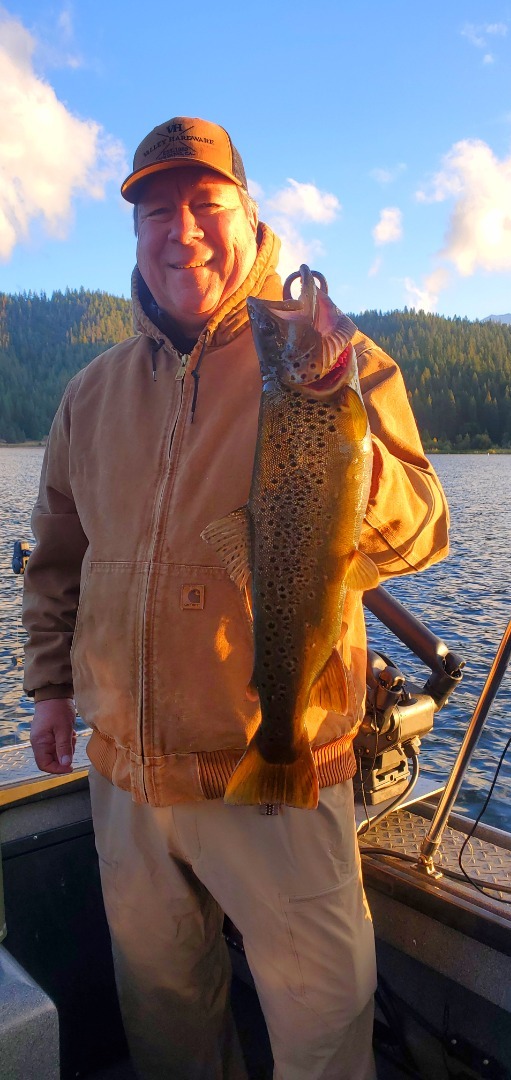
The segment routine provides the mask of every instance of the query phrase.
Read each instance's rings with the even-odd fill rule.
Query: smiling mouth
[[[171,268],[175,269],[184,270],[199,268],[202,268],[206,266],[206,262],[194,262],[189,264],[170,264]]]

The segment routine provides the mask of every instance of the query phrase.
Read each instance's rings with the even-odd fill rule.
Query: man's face
[[[167,313],[188,336],[197,336],[225,299],[232,295],[245,279],[253,266],[257,252],[255,215],[248,216],[241,202],[237,185],[211,170],[194,167],[184,167],[164,171],[148,178],[144,185],[138,208],[138,231],[137,260],[140,271],[159,307]]]

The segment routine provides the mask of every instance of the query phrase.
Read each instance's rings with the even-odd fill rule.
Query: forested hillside
[[[131,305],[128,301],[108,294],[81,289],[55,293],[51,296],[30,294],[14,295],[0,294],[0,441],[13,442],[43,439],[48,433],[51,422],[64,388],[71,377],[100,352],[133,333]]]
[[[446,318],[404,310],[382,314],[371,310],[352,317],[359,327],[393,356],[400,365],[426,448],[447,451],[511,447],[511,325]],[[81,289],[55,293],[51,296],[26,294],[12,296],[0,293],[0,443],[45,439],[64,387],[73,374],[103,350],[132,333],[131,306],[127,300]]]
[[[410,311],[383,313],[368,311],[353,317],[358,326],[394,357],[401,367],[413,409],[425,446],[446,451],[511,447],[511,326],[498,323],[452,319]]]

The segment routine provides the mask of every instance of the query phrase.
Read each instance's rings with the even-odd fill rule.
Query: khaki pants
[[[106,912],[110,928],[120,1004],[133,1062],[141,1080],[247,1080],[229,1008],[230,961],[221,930],[224,911],[240,930],[270,1036],[275,1065],[274,1080],[371,1080],[375,1076],[371,1045],[375,967],[373,929],[362,886],[355,830],[351,781],[322,790],[318,810],[307,811],[284,807],[276,816],[263,816],[257,807],[228,807],[222,800],[157,808],[132,803],[130,794],[116,788],[90,768],[92,808]]]

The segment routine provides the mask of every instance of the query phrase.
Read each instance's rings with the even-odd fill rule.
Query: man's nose
[[[168,232],[169,238],[180,242],[185,243],[203,236],[203,232],[190,207],[182,205],[177,207],[173,213]]]

